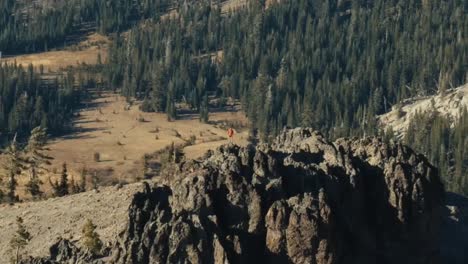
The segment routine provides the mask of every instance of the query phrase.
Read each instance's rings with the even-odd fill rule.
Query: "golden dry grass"
[[[71,175],[78,181],[80,171],[84,166],[89,170],[107,171],[108,177],[105,182],[119,181],[134,182],[139,174],[143,154],[157,151],[171,144],[182,144],[189,140],[192,135],[196,137],[195,144],[184,149],[187,158],[196,158],[202,156],[208,149],[214,149],[223,144],[228,143],[226,130],[217,125],[199,123],[197,115],[191,115],[181,116],[179,121],[169,122],[165,114],[153,113],[144,113],[139,110],[139,104],[134,104],[127,112],[125,109],[127,105],[125,99],[119,95],[109,93],[94,101],[85,109],[80,112],[80,116],[74,121],[75,132],[62,137],[53,139],[48,146],[50,150],[48,154],[54,158],[49,171],[56,171],[45,177],[43,188],[47,191],[51,190],[47,179],[50,175],[54,178],[59,177],[62,163],[66,162]],[[219,112],[210,114],[210,120],[214,123],[222,123],[226,121],[235,121],[247,126],[248,122],[243,112]],[[236,134],[234,138],[234,143],[246,146],[248,133],[246,129]],[[101,159],[98,163],[93,157],[96,152],[100,153]],[[23,177],[19,185],[24,186],[27,177]]]
[[[107,52],[109,41],[107,37],[95,33],[87,36],[86,40],[81,42],[76,45],[68,47],[64,50],[53,51],[30,54],[22,55],[0,59],[0,63],[16,63],[25,66],[31,64],[36,67],[43,65],[46,70],[51,71],[57,71],[68,66],[71,66],[84,63],[91,65],[97,63],[98,54],[100,54],[102,62],[105,62],[107,56]]]
[[[229,0],[222,3],[221,4],[221,13],[226,14],[224,13],[234,12],[238,10],[246,7],[248,3],[247,4],[247,0]]]

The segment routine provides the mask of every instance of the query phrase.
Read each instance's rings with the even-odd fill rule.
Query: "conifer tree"
[[[41,195],[42,191],[40,190],[40,186],[43,182],[39,179],[39,175],[40,175],[47,171],[42,165],[49,165],[51,157],[47,156],[45,153],[46,149],[45,146],[47,142],[47,137],[46,128],[37,127],[32,130],[31,135],[29,139],[28,144],[25,150],[27,166],[29,170],[29,181],[26,185],[28,191],[34,198]]]
[[[200,109],[200,122],[204,123],[208,123],[209,119],[209,114],[208,101],[208,97],[206,94],[203,98],[203,100]]]
[[[17,229],[15,234],[11,240],[10,241],[10,247],[14,254],[12,257],[12,262],[16,264],[18,264],[21,260],[21,251],[28,243],[31,240],[32,236],[27,230],[21,217],[17,217],[16,221],[17,225]]]
[[[68,175],[67,167],[66,163],[63,163],[62,168],[62,172],[61,174],[60,181],[58,181],[52,182],[49,177],[49,182],[53,188],[55,196],[60,197],[61,197],[65,196],[69,194],[69,190]]]
[[[164,65],[160,65],[156,70],[156,71],[153,76],[152,85],[152,90],[150,94],[151,106],[151,111],[160,112],[164,112],[166,109],[166,104],[167,102],[165,90],[166,90],[167,79],[166,72]]]
[[[83,238],[82,242],[85,248],[91,252],[96,255],[99,254],[99,253],[102,248],[102,242],[100,239],[99,234],[95,231],[96,227],[90,219],[88,219],[82,229]]]
[[[6,178],[7,182],[7,190],[8,188],[7,196],[9,203],[13,203],[19,200],[16,194],[17,178],[21,173],[24,168],[24,161],[20,155],[20,152],[17,145],[16,138],[16,134],[11,144],[7,148],[5,154],[5,158],[3,164],[4,173],[3,178]]]
[[[80,186],[80,192],[85,192],[86,190],[87,172],[88,174],[86,167],[83,167],[80,172],[80,183],[79,188]]]

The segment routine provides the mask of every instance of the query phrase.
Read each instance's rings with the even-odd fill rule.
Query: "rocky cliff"
[[[272,144],[243,148],[233,145],[226,145],[211,153],[203,161],[188,161],[181,164],[164,186],[147,186],[144,192],[136,194],[129,209],[129,223],[116,244],[104,251],[103,256],[93,256],[68,241],[61,241],[51,249],[51,256],[43,259],[30,259],[24,263],[213,263],[315,263],[320,264],[345,263],[439,263],[438,238],[444,192],[436,170],[423,156],[400,144],[394,143],[387,144],[375,138],[328,141],[320,134],[309,129],[285,130]]]

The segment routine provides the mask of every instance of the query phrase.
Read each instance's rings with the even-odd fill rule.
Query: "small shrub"
[[[149,133],[159,133],[160,131],[161,130],[157,127],[154,129],[149,131]]]
[[[196,142],[196,136],[195,135],[191,135],[188,141],[189,145],[194,145]]]
[[[83,240],[82,242],[84,246],[85,247],[91,252],[94,254],[99,254],[102,248],[102,242],[100,239],[99,235],[95,232],[96,227],[91,220],[89,220],[89,218],[83,227],[82,232],[83,236]]]
[[[99,152],[95,152],[93,156],[93,160],[96,162],[100,162],[101,158],[100,153]]]
[[[176,136],[174,137],[181,138],[181,134],[175,129],[173,129],[175,135]]]

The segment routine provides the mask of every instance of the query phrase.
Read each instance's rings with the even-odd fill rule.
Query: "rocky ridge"
[[[299,128],[285,131],[271,144],[262,144],[254,148],[224,145],[201,161],[188,161],[181,164],[165,185],[151,187],[147,184],[144,191],[136,194],[130,207],[128,226],[115,244],[104,251],[102,256],[94,256],[64,239],[51,249],[51,257],[27,260],[22,263],[218,263],[439,263],[438,239],[444,193],[437,171],[425,157],[398,143],[385,143],[376,138],[356,139],[341,139],[330,143],[320,134],[310,129]]]

